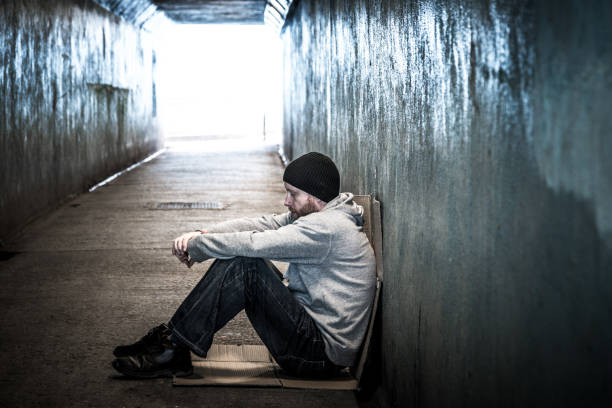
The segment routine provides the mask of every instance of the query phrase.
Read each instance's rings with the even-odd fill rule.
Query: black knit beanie
[[[325,202],[329,202],[339,194],[340,178],[338,170],[334,163],[329,157],[317,152],[311,152],[301,156],[294,160],[286,167],[282,180]]]

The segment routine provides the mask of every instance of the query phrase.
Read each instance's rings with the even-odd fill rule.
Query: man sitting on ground
[[[135,344],[116,347],[112,366],[123,375],[146,378],[192,374],[190,351],[205,358],[215,333],[243,309],[258,334],[278,364],[289,373],[296,376],[322,378],[332,376],[344,367],[353,366],[367,327],[375,288],[375,261],[373,251],[363,230],[362,208],[352,201],[352,193],[339,193],[339,173],[332,160],[323,154],[311,152],[296,159],[287,166],[282,178],[287,192],[284,204],[290,211],[284,214],[232,220],[216,224],[204,231],[186,233],[175,239],[172,251],[187,266],[212,258],[216,259],[204,276],[179,307],[167,325],[163,324],[153,329]],[[285,285],[270,260],[289,262]]]

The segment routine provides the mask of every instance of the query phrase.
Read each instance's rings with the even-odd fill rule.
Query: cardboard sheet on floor
[[[359,383],[370,349],[374,322],[377,312],[382,281],[382,241],[380,203],[370,196],[364,195],[354,197],[355,202],[364,207],[364,230],[374,249],[376,260],[377,283],[372,313],[357,365],[351,369],[344,370],[337,377],[323,380],[298,378],[287,375],[276,363],[265,346],[261,345],[231,345],[213,344],[208,352],[207,358],[203,359],[192,354],[192,361],[194,368],[194,374],[188,377],[174,377],[173,384],[179,386],[229,386],[274,387],[310,389],[353,390],[359,389]]]
[[[213,344],[206,359],[202,359],[192,354],[192,362],[194,366],[194,373],[190,377],[174,377],[174,385],[181,386],[238,386],[261,387],[306,388],[344,390],[356,389],[357,380],[353,378],[347,370],[337,377],[325,380],[303,379],[290,376],[283,372],[270,355],[266,347],[262,345],[229,345]]]

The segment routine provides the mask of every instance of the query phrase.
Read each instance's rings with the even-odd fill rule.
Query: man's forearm
[[[237,256],[264,258],[288,262],[317,263],[327,256],[330,248],[330,235],[307,228],[301,228],[294,225],[289,226],[275,230],[268,230],[263,232],[249,231],[226,233],[211,233],[194,237],[188,243],[187,251],[195,262],[201,262],[210,258],[227,259]]]
[[[205,229],[211,233],[223,233],[249,231],[261,231],[277,229],[290,223],[292,220],[289,212],[278,215],[267,215],[259,217],[247,218],[241,218],[225,221],[211,226]]]

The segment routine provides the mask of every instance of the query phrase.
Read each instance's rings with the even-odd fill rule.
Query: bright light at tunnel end
[[[280,40],[277,33],[262,25],[190,25],[172,24],[165,27],[156,36],[158,106],[163,135],[166,139],[199,136],[212,139],[235,137],[264,140],[264,133],[267,140],[280,139],[282,82]]]

